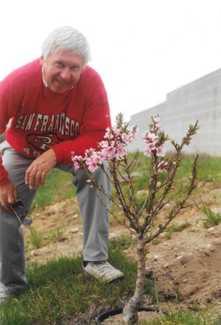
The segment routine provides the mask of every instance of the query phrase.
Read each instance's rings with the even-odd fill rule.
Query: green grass
[[[29,285],[27,290],[16,297],[12,298],[1,307],[1,325],[40,325],[61,324],[61,321],[72,317],[81,319],[81,313],[88,315],[92,318],[96,316],[99,310],[102,311],[108,307],[115,308],[121,304],[123,300],[128,299],[132,294],[134,289],[136,273],[136,263],[127,261],[122,253],[118,250],[110,249],[109,255],[109,259],[111,263],[122,270],[125,274],[124,280],[118,283],[108,285],[92,279],[88,279],[83,273],[81,265],[82,257],[68,258],[61,258],[57,260],[51,260],[45,265],[28,264],[27,275]],[[147,281],[146,290],[150,287]]]
[[[181,225],[171,224],[172,225],[168,227],[164,234],[165,238],[169,239],[171,238],[173,233],[178,232],[180,232],[185,229],[189,227],[190,225],[190,223],[186,222],[182,223]]]
[[[30,241],[33,248],[40,248],[42,245],[43,240],[44,236],[44,234],[39,232],[33,227],[32,226],[28,229],[30,229]]]
[[[173,313],[169,313],[169,315],[164,315],[161,319],[157,319],[153,321],[149,322],[144,322],[139,325],[220,325],[219,315],[210,315],[206,312],[200,311],[197,313],[180,310],[180,311]]]
[[[58,240],[63,236],[65,231],[65,227],[61,227],[63,228],[56,228],[52,230],[49,232],[48,233],[46,237],[50,240],[52,241],[57,240]]]
[[[136,239],[133,238],[129,235],[122,235],[122,236],[111,239],[111,247],[116,250],[117,249],[121,249],[119,250],[123,251],[131,247],[132,245],[132,247],[136,246]]]
[[[65,227],[57,228],[56,228],[49,230],[46,229],[42,231],[38,231],[32,226],[30,226],[29,229],[29,234],[26,234],[26,238],[25,242],[26,248],[26,252],[32,250],[36,248],[39,248],[51,243],[51,242],[58,241],[63,236],[65,231]]]
[[[221,157],[212,157],[204,155],[199,155],[197,164],[198,168],[198,179],[201,181],[212,181],[218,184],[221,180]],[[177,175],[177,179],[185,177],[191,172],[191,166],[194,159],[194,156],[183,155],[181,159],[181,164],[178,170]],[[146,176],[148,175],[149,167],[149,162],[147,158],[140,152],[139,161],[134,171],[138,171],[142,174]],[[139,177],[138,184],[140,184],[140,188],[147,184],[147,180],[143,177]],[[132,153],[129,157],[133,157]]]
[[[136,274],[136,263],[127,260],[120,250],[115,248],[116,240],[113,246],[111,245],[109,252],[109,259],[112,264],[123,271],[125,275],[124,281],[111,284],[104,284],[96,280],[87,278],[81,268],[82,256],[70,258],[65,257],[57,260],[50,260],[46,265],[28,264],[27,275],[29,285],[26,291],[10,299],[1,306],[1,325],[61,325],[65,322],[71,319],[78,320],[79,324],[93,324],[96,317],[105,310],[119,308],[124,306],[124,302],[133,294],[134,290]],[[168,310],[169,315],[163,315],[160,319],[150,322],[145,322],[141,325],[218,325],[217,315],[198,310],[195,312],[181,310],[173,313]],[[145,295],[151,295],[154,291],[147,279],[145,287]],[[128,247],[130,243],[121,238],[120,243],[124,243],[124,247]],[[160,306],[160,301],[157,305]]]
[[[205,206],[201,207],[198,206],[198,207],[207,217],[206,221],[204,222],[204,226],[205,228],[209,228],[213,226],[219,225],[221,222],[221,215],[220,213],[216,213],[214,212],[210,209]]]
[[[72,183],[73,176],[71,173],[67,173],[58,169],[53,169],[48,175],[46,180],[45,185],[39,188],[35,197],[32,205],[32,209],[43,207],[47,205],[73,197],[76,193],[75,188]]]
[[[210,186],[213,184],[213,186],[219,186],[221,182],[221,157],[212,157],[204,155],[199,155],[197,163],[197,180],[196,184],[200,182],[203,184],[206,183]],[[189,177],[191,176],[192,164],[194,160],[195,156],[189,155],[182,155],[181,160],[180,167],[178,168],[177,173],[175,179],[177,183],[176,185],[176,189],[179,189],[179,193],[177,197],[182,196],[186,191],[186,187],[189,181]],[[134,184],[135,192],[147,189],[149,184],[149,159],[140,153],[137,165],[133,168],[133,172],[138,172],[141,176],[133,178],[135,182]],[[205,189],[203,185],[200,187],[195,189],[192,194],[193,197],[197,197],[199,193],[202,193]],[[161,173],[159,181],[164,180],[166,173]],[[135,155],[130,153],[129,158],[130,159]],[[166,156],[165,159],[168,157]]]
[[[122,236],[117,244],[117,239],[111,241],[109,252],[109,262],[124,272],[125,276],[124,280],[113,284],[104,284],[96,280],[87,278],[84,273],[81,266],[82,260],[81,256],[70,258],[65,257],[54,260],[50,260],[44,265],[40,265],[29,263],[27,269],[28,289],[15,297],[9,299],[6,303],[1,306],[1,325],[59,325],[66,324],[68,320],[73,319],[80,324],[93,324],[96,317],[105,310],[111,310],[117,308],[123,307],[125,302],[131,297],[134,292],[136,273],[136,263],[132,261],[128,261],[118,247],[122,246],[124,250],[134,244],[126,238]],[[198,310],[195,312],[182,310],[173,313],[168,310],[169,314],[163,316],[159,319],[148,323],[144,322],[143,325],[218,325],[217,316],[207,312]],[[145,295],[152,295],[156,294],[156,287],[153,288],[151,282],[147,279],[145,285]],[[160,302],[158,298],[157,306],[160,307]]]
[[[215,157],[203,156],[199,156],[198,167],[198,176],[199,180],[203,181],[207,181],[211,182],[211,181],[217,184],[220,184],[221,180],[221,157]]]

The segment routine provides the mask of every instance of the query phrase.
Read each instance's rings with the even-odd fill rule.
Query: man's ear
[[[41,66],[43,66],[44,60],[43,54],[42,56],[41,54],[40,61]]]
[[[86,66],[86,65],[85,63],[82,69],[81,74],[82,74]]]

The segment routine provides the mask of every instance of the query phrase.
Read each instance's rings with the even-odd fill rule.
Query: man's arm
[[[46,177],[48,173],[57,163],[56,157],[54,151],[51,149],[44,153],[35,160],[33,162],[29,167],[26,172],[25,178],[25,182],[29,187],[31,189],[37,189],[40,185],[44,185]],[[13,211],[12,206],[14,204],[17,202],[17,192],[15,186],[9,181],[0,186],[0,212],[2,208],[6,211],[9,212]]]

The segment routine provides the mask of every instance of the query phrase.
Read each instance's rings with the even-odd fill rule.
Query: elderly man
[[[110,126],[110,116],[107,95],[102,81],[99,75],[87,65],[90,55],[89,47],[87,41],[83,35],[73,28],[67,26],[54,30],[46,39],[42,47],[42,56],[34,61],[14,71],[1,81],[0,92],[0,135],[6,130],[6,140],[0,146],[1,153],[0,162],[0,202],[1,206],[0,221],[0,302],[5,301],[10,295],[26,288],[25,261],[23,235],[17,212],[18,200],[23,202],[27,213],[39,186],[44,184],[48,172],[55,167],[73,174],[73,183],[77,188],[77,195],[81,210],[83,226],[83,269],[90,276],[109,282],[123,277],[123,273],[112,266],[107,262],[108,256],[109,216],[103,204],[96,198],[95,189],[91,189],[86,182],[86,175],[82,170],[75,173],[71,161],[71,153],[78,155],[83,155],[85,150],[92,147],[97,148],[97,143],[103,139],[106,128]],[[102,185],[106,192],[110,192],[110,184],[102,171],[98,170],[93,175]],[[105,196],[99,197],[108,208],[110,203]]]

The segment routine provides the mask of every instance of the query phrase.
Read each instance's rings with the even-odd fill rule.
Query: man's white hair
[[[84,60],[84,64],[87,64],[90,59],[91,59],[90,54],[90,48],[88,43],[86,37],[77,30],[69,26],[63,26],[52,31],[45,40],[42,46],[42,54],[45,60],[46,58],[47,60],[48,55],[57,51],[64,51],[69,50],[76,54],[81,54]]]

